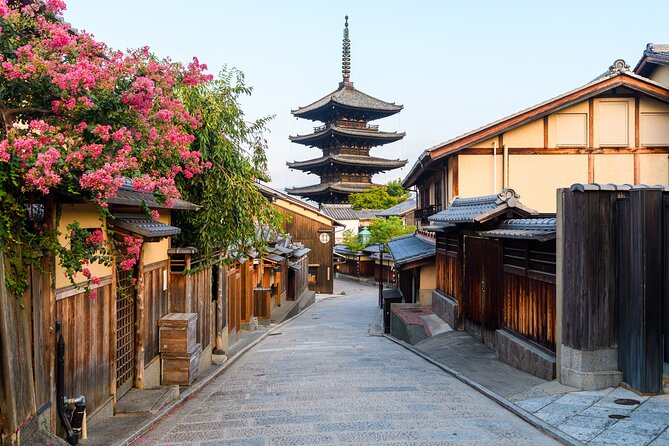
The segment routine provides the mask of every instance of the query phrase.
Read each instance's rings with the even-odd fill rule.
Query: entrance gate
[[[133,276],[132,271],[124,271],[117,266],[117,274],[118,280],[116,298],[116,376],[117,398],[119,398],[132,388],[134,382],[135,334],[135,289],[134,284],[130,281]]]

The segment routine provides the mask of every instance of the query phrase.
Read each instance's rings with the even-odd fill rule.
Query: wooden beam
[[[577,154],[669,154],[669,147],[619,147],[591,148],[564,147],[558,148],[523,147],[508,148],[509,155],[554,155]],[[490,150],[485,148],[469,148],[461,150],[458,154],[465,155],[490,155]]]
[[[140,389],[144,388],[144,357],[145,351],[143,335],[144,333],[144,311],[145,291],[144,268],[144,257],[143,253],[145,245],[142,245],[137,272],[137,289],[135,301],[135,372],[134,387]]]
[[[548,116],[544,116],[543,121],[543,138],[544,148],[548,148],[549,133],[548,124]]]
[[[634,184],[636,185],[640,184],[640,155],[638,154],[634,154],[633,159],[634,157]]]
[[[594,101],[591,97],[588,102],[589,111],[588,114],[588,130],[589,132],[588,145],[589,149],[594,147]]]
[[[108,331],[109,341],[108,345],[110,358],[109,383],[109,393],[112,398],[112,405],[114,414],[116,410],[117,382],[117,358],[116,354],[117,342],[117,315],[116,310],[118,271],[115,260],[112,264],[112,279],[110,288],[109,309],[109,324]]]
[[[589,155],[588,153],[588,183],[594,183],[595,179],[594,154],[590,153]]]

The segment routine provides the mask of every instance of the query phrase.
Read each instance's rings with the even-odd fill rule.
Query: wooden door
[[[490,346],[494,346],[495,338],[495,331],[499,326],[499,318],[501,287],[501,259],[502,251],[500,242],[496,240],[490,240],[472,237],[465,237],[465,254],[464,258],[465,268],[465,286],[463,304],[463,312],[465,329],[481,341]]]
[[[134,276],[134,271],[125,271],[121,268],[117,267],[116,320],[116,385],[117,389],[116,398],[120,398],[124,394],[133,386],[135,374],[135,294],[136,289],[131,280]]]
[[[669,195],[665,194],[663,198],[663,234],[664,238],[663,243],[664,272],[663,307],[664,316],[663,321],[664,354],[663,363],[663,371],[664,375],[669,375]]]

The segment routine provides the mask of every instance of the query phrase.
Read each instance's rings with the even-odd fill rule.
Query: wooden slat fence
[[[168,291],[168,284],[169,278],[167,277],[168,261],[167,260],[145,266],[144,271],[144,309],[145,313],[144,318],[144,346],[145,350],[144,357],[146,365],[159,355],[159,337],[158,320],[163,316],[169,312]]]

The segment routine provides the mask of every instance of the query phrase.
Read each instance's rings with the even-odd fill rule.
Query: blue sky
[[[275,114],[268,133],[270,173],[275,188],[315,184],[319,178],[286,168],[285,162],[320,157],[320,151],[288,142],[289,134],[307,134],[316,123],[293,118],[289,110],[308,104],[336,89],[341,79],[341,44],[344,16],[348,13],[352,53],[351,79],[357,88],[377,98],[405,105],[401,114],[375,122],[382,130],[407,132],[404,140],[371,151],[374,156],[408,159],[407,167],[373,177],[377,184],[404,177],[423,149],[584,84],[605,71],[616,58],[624,58],[633,68],[648,42],[669,44],[669,3],[665,1],[393,1],[225,1],[201,0],[188,2],[169,0],[68,0],[64,18],[78,29],[85,29],[116,49],[149,46],[159,55],[186,62],[195,55],[215,73],[225,64],[245,71],[247,83],[255,88],[253,96],[242,103],[248,119]]]

